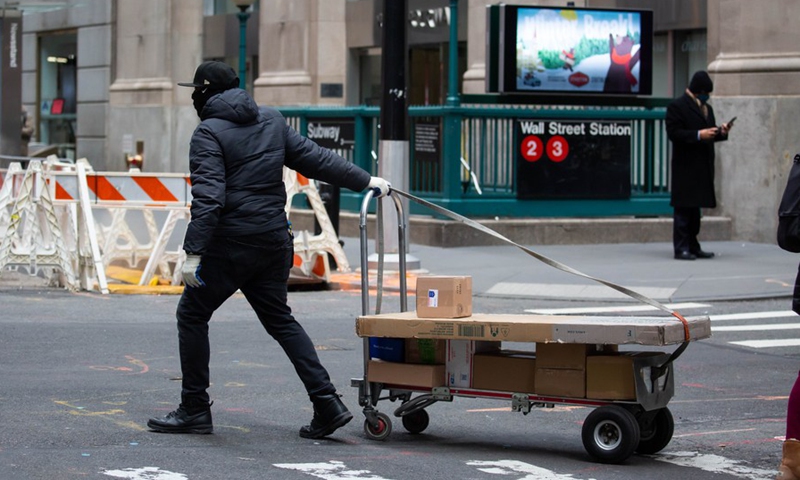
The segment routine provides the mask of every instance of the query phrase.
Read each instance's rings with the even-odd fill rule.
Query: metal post
[[[381,71],[383,92],[381,99],[378,175],[389,181],[392,185],[404,191],[409,191],[409,145],[406,119],[408,118],[406,77],[407,55],[407,21],[408,17],[407,0],[383,0],[382,27],[382,60]],[[385,268],[396,271],[399,267],[399,240],[391,228],[385,228],[383,238],[378,238],[384,245],[383,251],[387,253],[384,262]],[[383,201],[381,211],[384,225],[396,225],[397,213],[402,213],[407,225],[406,207],[401,212],[393,208],[390,201]],[[406,265],[411,269],[419,269],[419,260],[406,258]],[[371,266],[377,266],[377,254],[374,254]]]
[[[246,39],[247,21],[250,15],[248,11],[249,5],[239,6],[240,11],[237,15],[240,23],[239,57],[239,86],[242,90],[246,88]]]
[[[449,37],[449,54],[448,77],[448,93],[446,103],[449,106],[457,106],[461,103],[458,93],[458,0],[450,0],[450,14]]]
[[[454,198],[460,190],[461,176],[461,116],[455,111],[460,105],[460,99],[458,91],[458,0],[450,0],[450,4],[448,86],[445,111],[443,120],[444,128],[442,168],[443,188],[442,193],[444,198]]]

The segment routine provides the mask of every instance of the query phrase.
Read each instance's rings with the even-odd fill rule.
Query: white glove
[[[199,276],[201,255],[188,254],[182,268],[182,276],[184,284],[187,287],[196,288],[200,286],[205,286],[205,284]]]
[[[384,179],[380,177],[374,177],[374,176],[370,178],[368,188],[375,190],[375,197],[380,198],[390,194],[391,190],[391,184]]]

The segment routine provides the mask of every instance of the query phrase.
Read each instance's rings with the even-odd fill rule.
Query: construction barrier
[[[180,273],[185,257],[181,243],[190,217],[191,189],[189,174],[145,174],[134,168],[127,172],[94,172],[85,159],[71,165],[50,157],[45,163],[32,160],[24,171],[17,162],[10,165],[0,186],[0,232],[7,232],[0,246],[0,276],[6,268],[25,266],[34,275],[42,266],[56,269],[63,278],[61,283],[71,289],[99,290],[106,294],[109,290],[106,273],[111,272],[116,280],[141,286],[179,286],[182,280]],[[295,256],[291,276],[295,281],[330,281],[329,253],[334,259],[340,272],[349,272],[349,264],[316,187],[306,178],[289,169],[284,169],[287,194],[286,213],[290,215],[292,199],[297,194],[305,194],[322,230],[317,236],[305,231],[295,231]]]

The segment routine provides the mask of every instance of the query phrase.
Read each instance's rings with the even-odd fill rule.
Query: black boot
[[[338,395],[334,393],[325,395],[312,396],[311,399],[314,406],[314,415],[310,424],[302,427],[299,433],[301,437],[315,439],[322,438],[331,434],[337,429],[348,423],[353,417]]]
[[[164,433],[184,433],[207,434],[213,433],[212,415],[210,409],[211,404],[191,404],[181,403],[177,409],[158,419],[154,418],[148,420],[147,425],[152,431]]]

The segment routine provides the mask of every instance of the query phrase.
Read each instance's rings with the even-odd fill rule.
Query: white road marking
[[[712,332],[730,332],[753,331],[766,331],[785,330],[800,329],[800,323],[786,323],[788,324],[746,325],[728,326],[712,327]]]
[[[101,472],[105,475],[112,477],[121,478],[131,480],[188,480],[188,477],[184,474],[161,470],[157,467],[144,467],[140,468],[128,468],[121,470],[108,470]]]
[[[523,477],[514,477],[518,480],[566,480],[564,479],[577,480],[570,474],[559,474],[547,469],[528,464],[523,462],[510,460],[484,461],[473,460],[467,462],[467,465],[478,467],[478,470],[490,474],[507,476],[520,473],[526,475]]]
[[[728,342],[732,344],[754,348],[762,348],[787,347],[800,346],[800,339],[779,339],[775,340],[762,340],[740,341]]]
[[[656,460],[681,466],[696,468],[713,473],[731,475],[740,478],[751,480],[773,480],[777,472],[774,470],[770,470],[748,467],[742,461],[729,459],[724,457],[712,454],[700,454],[696,452],[663,452],[650,457]]]
[[[777,318],[781,318],[797,316],[796,312],[790,311],[776,311],[756,312],[752,312],[732,314],[710,315],[709,317],[712,322],[717,321],[746,320],[754,319]]]
[[[342,462],[338,461],[332,461],[325,463],[309,463],[287,464],[273,464],[273,466],[284,469],[294,470],[319,478],[327,480],[349,480],[360,479],[383,480],[390,480],[383,477],[374,475],[368,470],[349,470],[347,466]]]
[[[625,299],[630,297],[609,287],[602,285],[549,284],[500,282],[491,287],[486,293],[490,295],[511,296],[539,297],[573,299]],[[654,299],[669,299],[675,292],[677,288],[642,287],[626,287],[632,290]]]
[[[549,309],[526,309],[525,312],[530,313],[547,315],[597,313],[630,312],[653,311],[658,309],[649,305],[616,305],[618,306],[598,307],[559,308]],[[665,304],[665,306],[673,310],[682,310],[711,307],[711,305],[699,303],[687,302],[689,303],[679,303]]]

